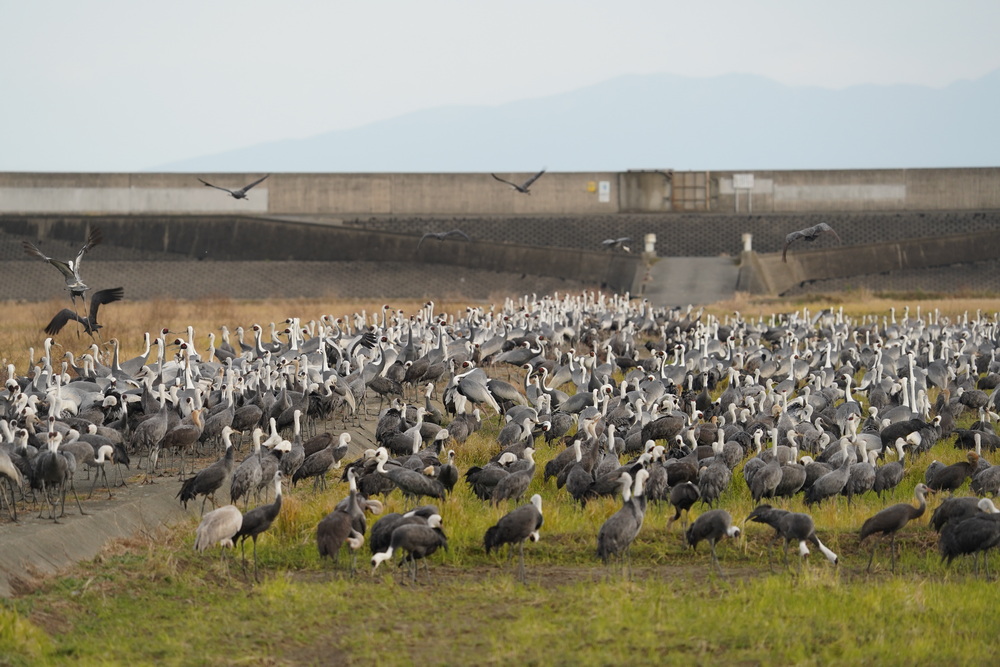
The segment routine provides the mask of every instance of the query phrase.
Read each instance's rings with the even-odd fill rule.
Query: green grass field
[[[821,539],[842,557],[836,568],[815,553],[803,564],[790,549],[790,567],[783,566],[780,545],[769,556],[771,529],[751,522],[740,539],[721,542],[718,551],[725,576],[714,573],[705,544],[696,553],[684,548],[680,526],[665,530],[672,509],[651,505],[631,557],[631,577],[599,563],[594,554],[597,529],[621,501],[601,498],[582,510],[550,480],[546,488],[538,475],[529,491],[543,494],[545,521],[540,542],[526,546],[528,584],[519,584],[505,554],[485,555],[481,535],[507,508],[484,505],[462,485],[441,507],[451,549],[433,556],[415,584],[389,563],[372,576],[363,548],[355,577],[349,577],[346,553],[338,564],[318,559],[314,536],[316,523],[348,491],[342,482],[317,495],[308,484],[287,495],[281,517],[259,543],[262,584],[243,574],[238,553],[193,552],[194,519],[164,530],[154,539],[138,538],[114,544],[99,560],[79,565],[66,577],[50,580],[38,591],[4,603],[0,615],[0,656],[15,664],[73,661],[141,664],[351,662],[386,664],[609,663],[625,660],[642,664],[685,662],[854,663],[862,661],[918,664],[933,661],[976,663],[989,654],[996,583],[972,576],[971,563],[958,561],[948,570],[938,562],[935,535],[922,520],[900,534],[898,574],[889,574],[887,547],[880,544],[872,574],[864,573],[871,542],[859,547],[856,532],[862,520],[885,505],[869,496],[848,509],[844,498],[813,511]],[[739,475],[722,502],[739,522],[752,509],[749,494]],[[491,433],[473,437],[462,456],[462,467],[487,455]],[[906,501],[927,462],[916,461],[894,500]],[[932,456],[958,459],[950,444],[941,444]],[[405,509],[399,496],[392,494],[385,511]],[[539,465],[555,452],[539,442]],[[803,510],[798,498],[787,507]]]
[[[893,502],[912,502],[913,489],[934,457],[948,464],[965,456],[947,440],[908,464],[908,476],[890,499],[882,501],[870,494],[848,506],[844,497],[810,510],[822,541],[841,556],[836,568],[815,552],[803,563],[790,549],[790,567],[783,565],[780,546],[770,550],[771,528],[749,522],[740,539],[721,541],[718,550],[724,576],[713,571],[706,543],[695,552],[685,549],[680,526],[665,529],[671,508],[651,504],[631,555],[631,576],[602,565],[595,555],[597,529],[620,506],[620,499],[599,499],[582,509],[551,481],[544,486],[540,470],[556,451],[539,440],[536,454],[539,470],[527,495],[541,493],[545,519],[540,542],[526,545],[527,584],[519,584],[505,554],[484,554],[482,533],[513,505],[495,508],[476,499],[462,482],[440,508],[451,549],[435,554],[414,584],[389,562],[372,575],[367,546],[360,552],[357,575],[349,577],[346,553],[339,563],[319,560],[315,544],[315,525],[347,491],[346,483],[330,483],[329,490],[315,495],[309,483],[287,493],[279,520],[258,542],[262,581],[255,583],[241,571],[239,552],[193,551],[195,519],[110,545],[102,556],[11,600],[0,601],[0,664],[556,664],[560,665],[661,664],[994,664],[996,582],[973,576],[970,560],[942,566],[927,518],[940,499],[932,498],[926,515],[899,534],[897,573],[889,573],[888,545],[880,543],[871,574],[864,571],[873,542],[859,544],[857,532],[864,519]],[[469,440],[459,453],[460,469],[483,462],[494,450],[495,420]],[[721,504],[739,522],[754,508],[738,467]],[[406,508],[397,491],[386,502],[387,513]],[[804,512],[800,497],[780,506]]]

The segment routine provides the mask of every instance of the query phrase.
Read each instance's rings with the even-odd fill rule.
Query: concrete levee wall
[[[247,200],[237,200],[220,191],[203,186],[198,177],[226,188],[237,189],[258,178],[260,174],[104,173],[0,173],[0,213],[132,214],[227,214],[240,213],[327,218],[369,216],[473,216],[594,215],[679,212],[678,201],[685,201],[686,213],[692,210],[690,197],[682,191],[688,173],[662,170],[616,172],[547,172],[532,186],[530,195],[519,194],[487,173],[416,174],[276,173],[250,191]],[[697,210],[719,213],[782,213],[1000,209],[1000,168],[928,169],[765,171],[722,170],[697,173],[708,177],[707,196],[697,198]],[[532,173],[504,173],[497,176],[521,184]],[[752,180],[751,188],[740,189]]]
[[[712,210],[718,212],[772,212],[795,213],[823,211],[875,211],[1000,209],[1000,168],[971,168],[967,169],[903,169],[869,170],[712,172],[713,198]],[[738,175],[752,175],[753,188],[738,190],[733,185],[740,180]]]
[[[198,178],[229,189],[237,189],[258,178],[260,174],[90,174],[0,173],[0,213],[153,214],[209,214],[264,213],[277,215],[340,216],[375,215],[528,215],[561,213],[602,214],[618,212],[617,174],[610,172],[587,173],[545,173],[524,195],[493,179],[490,174],[361,174],[323,173],[312,174],[276,173],[248,192],[247,200],[236,200],[220,190],[205,187]],[[521,184],[533,173],[503,173],[497,176]]]

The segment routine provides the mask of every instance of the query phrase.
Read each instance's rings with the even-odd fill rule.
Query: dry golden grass
[[[215,333],[218,341],[220,327],[226,325],[235,337],[235,329],[241,326],[248,330],[255,322],[265,328],[265,337],[269,336],[269,324],[275,322],[281,330],[285,318],[298,317],[304,325],[325,315],[345,318],[364,313],[370,324],[374,315],[381,317],[382,306],[386,304],[408,316],[416,314],[424,305],[424,301],[370,301],[335,299],[293,299],[239,300],[219,298],[190,301],[166,299],[143,301],[128,301],[103,307],[98,314],[105,349],[111,351],[107,341],[116,337],[121,344],[120,357],[126,359],[142,353],[143,337],[146,332],[155,337],[161,329],[169,329],[171,339],[177,336],[187,338],[187,326],[193,327],[196,347],[201,350],[207,349],[209,333]],[[0,322],[0,347],[4,365],[14,364],[18,374],[25,374],[32,349],[34,361],[40,357],[46,336],[43,329],[54,314],[69,304],[62,298],[39,303],[3,302],[3,312],[8,315]],[[61,358],[64,350],[79,356],[95,342],[77,323],[71,322],[53,339],[63,349],[55,348],[53,358]],[[463,315],[470,301],[456,301],[435,302],[434,313]],[[248,334],[245,342],[252,343],[252,334]]]
[[[111,351],[107,341],[116,337],[120,342],[122,360],[141,354],[144,332],[155,336],[163,327],[170,330],[169,338],[187,337],[186,327],[194,327],[196,348],[207,349],[209,333],[219,334],[221,326],[226,325],[235,337],[236,327],[248,329],[256,322],[264,327],[266,337],[272,321],[281,329],[286,318],[297,317],[305,324],[324,315],[349,319],[353,328],[353,315],[364,313],[370,324],[386,304],[408,316],[416,314],[426,302],[413,300],[284,299],[242,300],[217,298],[190,301],[167,299],[122,302],[104,307],[99,314],[105,350]],[[951,318],[1000,311],[1000,298],[971,297],[895,298],[877,295],[860,288],[851,292],[784,298],[762,297],[738,291],[731,299],[708,305],[706,311],[723,319],[737,311],[745,318],[757,318],[806,308],[813,314],[825,308],[842,309],[847,316],[888,315],[894,306],[898,317],[902,317],[904,308],[909,306],[911,318],[919,311],[924,317],[937,310],[941,316]],[[29,359],[39,359],[46,336],[43,330],[52,315],[68,305],[64,298],[43,302],[3,302],[3,312],[8,315],[0,321],[0,354],[4,365],[14,364],[18,374],[26,373]],[[61,348],[56,348],[53,357],[59,359],[66,350],[78,356],[95,343],[78,324],[71,322],[53,339]],[[504,297],[498,294],[488,305],[455,298],[435,303],[434,312],[463,316],[468,305],[501,307]]]
[[[901,318],[905,307],[910,308],[910,317],[916,317],[919,308],[920,316],[925,319],[936,311],[939,315],[953,320],[964,315],[974,317],[978,311],[991,314],[1000,311],[1000,298],[970,296],[914,298],[903,295],[898,298],[876,294],[865,288],[833,294],[805,295],[793,297],[771,297],[751,295],[744,292],[738,292],[730,299],[712,304],[705,309],[708,313],[722,317],[738,312],[745,318],[769,317],[772,313],[784,313],[806,308],[812,313],[817,313],[826,308],[835,310],[842,309],[845,315],[853,317],[864,315],[890,315],[891,308],[895,308],[897,318]]]

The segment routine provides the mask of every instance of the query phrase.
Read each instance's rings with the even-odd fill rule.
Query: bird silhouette
[[[268,178],[270,174],[268,174],[238,190],[232,190],[212,184],[200,178],[197,179],[206,186],[221,190],[226,192],[236,199],[248,199],[247,194],[249,190]]]
[[[620,237],[622,238],[610,239],[606,239],[601,242],[602,246],[607,250],[621,249],[626,252],[630,252],[630,248],[627,244],[631,243],[632,241],[631,237]]]
[[[814,241],[820,234],[827,233],[831,233],[837,240],[841,244],[841,239],[834,229],[827,224],[822,222],[811,227],[801,230],[789,233],[786,237],[782,255],[783,262],[787,261],[786,256],[787,250],[790,244],[798,240],[804,240],[810,242]]]
[[[525,181],[520,185],[502,178],[491,172],[491,176],[495,179],[510,186],[518,192],[530,195],[529,187],[547,171],[544,167],[543,169]]]
[[[85,317],[79,315],[71,309],[65,308],[58,312],[44,329],[45,333],[51,336],[57,335],[70,320],[76,320],[84,326],[84,332],[93,335],[102,327],[97,320],[98,309],[101,305],[122,300],[124,293],[123,287],[119,287],[96,291],[90,299],[89,315]]]
[[[22,242],[23,248],[27,254],[38,257],[51,264],[61,272],[65,278],[66,287],[70,292],[71,299],[74,304],[77,297],[83,298],[85,293],[89,288],[83,281],[80,275],[80,266],[83,256],[91,249],[102,242],[103,237],[99,228],[94,227],[90,231],[84,245],[78,253],[75,259],[64,262],[47,256],[34,245],[26,240]]]
[[[417,246],[418,250],[424,240],[430,237],[442,241],[451,236],[462,237],[467,241],[471,241],[471,239],[466,233],[459,229],[456,229],[445,232],[428,232],[423,235],[419,241]]]

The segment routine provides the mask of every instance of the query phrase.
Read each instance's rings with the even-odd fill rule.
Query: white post
[[[655,233],[647,233],[644,237],[644,253],[655,253],[656,235]]]

